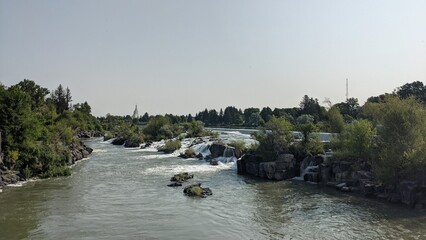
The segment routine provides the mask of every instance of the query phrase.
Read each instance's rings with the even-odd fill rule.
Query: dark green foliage
[[[8,88],[0,86],[0,130],[2,133],[2,144],[1,148],[4,154],[4,164],[7,168],[20,171],[27,178],[36,175],[46,177],[65,175],[69,175],[71,171],[67,166],[71,163],[69,145],[77,140],[76,136],[77,130],[101,130],[100,123],[90,114],[91,108],[86,102],[82,104],[77,104],[74,110],[69,109],[69,104],[71,101],[71,94],[69,89],[64,90],[61,86],[57,88],[50,99],[45,99],[49,92],[47,89],[39,86],[34,82],[27,79],[19,83]]]
[[[368,160],[372,159],[373,150],[374,144],[374,137],[376,132],[372,124],[367,120],[358,120],[345,127],[344,131],[332,141],[333,148],[337,157],[348,157],[361,159]]]
[[[303,135],[303,139],[301,143],[298,143],[300,149],[298,151],[304,156],[313,156],[319,154],[324,153],[323,147],[323,143],[320,141],[319,136],[315,133],[319,132],[319,130],[317,126],[311,122],[307,122],[307,123],[297,125],[297,130],[301,132]]]
[[[378,137],[377,142],[377,153],[378,157],[372,161],[373,170],[376,176],[385,182],[396,183],[405,177],[415,173],[426,169],[426,143],[425,139],[426,133],[426,106],[413,98],[401,99],[397,97],[387,97],[384,102],[375,105],[376,109],[375,114],[376,122],[378,123],[377,130]]]
[[[333,105],[336,107],[338,107],[341,113],[344,117],[346,121],[346,122],[350,123],[353,120],[358,118],[358,116],[360,109],[359,103],[357,98],[350,98],[345,102],[340,103]]]
[[[71,94],[69,88],[64,89],[61,84],[60,84],[57,89],[56,89],[52,92],[51,97],[50,99],[55,106],[56,108],[57,113],[62,114],[65,110],[69,110],[69,107],[72,100],[71,99]]]
[[[159,151],[167,153],[172,153],[177,150],[181,148],[181,142],[178,140],[168,140],[170,141],[166,141],[165,145],[159,149]]]
[[[316,122],[324,120],[326,112],[324,108],[319,105],[318,99],[309,98],[307,95],[305,95],[300,103],[300,115],[305,114],[312,115],[314,118],[314,122]]]
[[[283,118],[272,117],[269,122],[266,123],[263,130],[253,134],[254,138],[259,142],[259,144],[256,150],[256,153],[263,157],[264,161],[272,161],[276,160],[279,154],[288,152],[290,144],[293,140],[293,137],[291,133],[293,126],[288,121]]]
[[[406,99],[410,97],[413,97],[425,104],[426,102],[426,86],[424,86],[423,82],[417,81],[416,82],[408,83],[400,87],[395,91],[398,96],[403,99]]]
[[[339,108],[335,106],[332,106],[328,111],[326,117],[327,128],[326,131],[333,133],[339,133],[343,131],[345,127],[345,122],[343,117],[339,110]]]
[[[268,122],[272,117],[273,113],[272,109],[268,107],[265,107],[261,110],[260,114],[264,122]]]

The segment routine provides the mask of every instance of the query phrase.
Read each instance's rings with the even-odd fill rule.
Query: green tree
[[[327,122],[329,126],[329,131],[333,132],[334,133],[339,133],[343,131],[345,126],[344,118],[343,117],[339,110],[339,108],[335,106],[334,106],[330,108],[327,113]]]
[[[29,95],[31,99],[31,109],[36,109],[34,108],[39,107],[44,104],[45,97],[49,94],[49,90],[38,85],[33,81],[32,80],[24,79],[24,80],[13,86],[10,88],[18,88]]]
[[[72,100],[71,98],[71,94],[69,88],[64,89],[61,84],[60,84],[57,89],[54,90],[51,95],[51,99],[53,103],[56,107],[57,113],[62,114],[65,110],[69,110],[69,107]]]
[[[408,83],[398,88],[395,92],[403,99],[409,98],[410,96],[414,97],[420,101],[424,103],[426,103],[426,87],[423,83],[419,81],[414,81],[416,82]]]
[[[366,160],[370,160],[372,157],[374,144],[374,137],[376,132],[371,122],[367,120],[357,120],[348,125],[338,138],[334,142],[333,144],[336,149],[335,150],[337,156],[346,157],[352,157]]]
[[[253,134],[254,137],[259,143],[256,153],[263,157],[264,161],[272,161],[276,160],[279,154],[288,152],[289,148],[291,142],[293,142],[293,137],[291,132],[293,128],[292,124],[283,118],[272,117],[265,125],[262,131],[257,132]]]
[[[261,110],[260,114],[264,122],[268,122],[271,118],[273,116],[273,112],[271,108],[267,107],[265,107]]]
[[[378,108],[376,116],[378,124],[378,158],[373,163],[373,169],[376,176],[380,179],[386,182],[395,183],[399,182],[403,178],[409,176],[417,171],[426,169],[426,107],[415,99],[413,97],[405,99],[401,99],[398,97],[387,97],[383,103],[377,105]]]

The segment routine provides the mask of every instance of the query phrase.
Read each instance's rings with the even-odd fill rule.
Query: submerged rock
[[[124,144],[124,147],[129,148],[135,148],[140,146],[140,141],[137,139],[136,139],[130,138],[132,139],[127,139]]]
[[[189,174],[188,172],[184,172],[182,173],[176,174],[172,177],[170,181],[178,182],[182,182],[193,178],[193,174]]]
[[[181,153],[178,157],[185,159],[192,158],[196,158],[197,156],[193,149],[191,148],[187,149],[184,153]]]
[[[212,195],[212,191],[208,188],[203,188],[201,187],[201,183],[197,183],[199,184],[196,184],[185,187],[183,191],[185,195],[190,196],[206,197],[207,196]]]
[[[125,142],[127,140],[123,137],[118,137],[114,139],[111,143],[114,145],[123,145]]]
[[[167,185],[167,186],[171,187],[175,187],[182,186],[182,183],[180,182],[174,182]]]
[[[211,158],[213,158],[222,157],[224,154],[226,148],[228,148],[222,143],[218,143],[216,142],[212,144],[209,149],[211,153]]]

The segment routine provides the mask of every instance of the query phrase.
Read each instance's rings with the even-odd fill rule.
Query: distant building
[[[133,119],[138,119],[139,118],[139,114],[138,109],[136,104],[135,109],[132,116]]]

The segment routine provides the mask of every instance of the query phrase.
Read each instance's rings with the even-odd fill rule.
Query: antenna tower
[[[346,100],[348,100],[348,78],[346,78]]]

